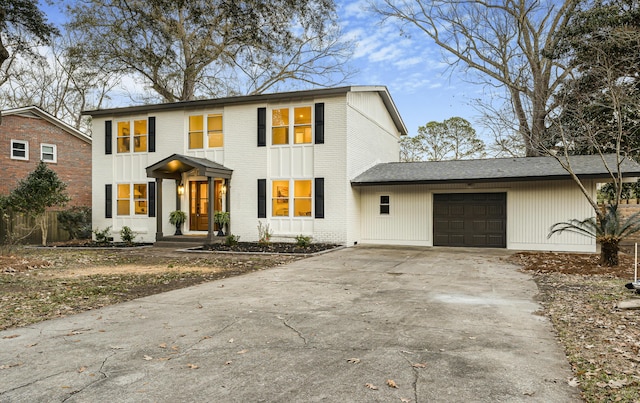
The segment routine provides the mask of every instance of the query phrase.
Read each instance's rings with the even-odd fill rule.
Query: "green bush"
[[[235,235],[230,234],[226,236],[225,243],[228,246],[233,246],[238,244],[240,237],[241,236]]]
[[[62,228],[69,233],[71,239],[90,239],[92,231],[91,212],[91,208],[87,207],[73,207],[73,208],[63,211],[58,212],[57,219]]]
[[[103,230],[96,228],[93,232],[95,236],[96,242],[101,243],[107,243],[111,241],[112,239],[110,235],[111,227],[111,225]]]
[[[298,235],[295,238],[297,246],[301,247],[306,248],[310,246],[312,241],[310,236]]]
[[[122,241],[127,243],[128,244],[132,244],[136,236],[136,234],[131,228],[127,226],[123,226],[120,232],[120,234]]]

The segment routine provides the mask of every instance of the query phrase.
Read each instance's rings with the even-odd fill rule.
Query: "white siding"
[[[573,181],[533,181],[509,183],[461,185],[414,185],[361,187],[362,233],[361,242],[433,246],[432,234],[433,230],[432,215],[433,193],[507,192],[507,248],[518,250],[543,250],[593,252],[596,250],[595,240],[575,234],[566,233],[548,238],[549,230],[553,224],[574,218],[583,219],[594,215],[591,206]],[[387,217],[379,214],[379,198],[381,194],[390,195],[390,213]],[[595,183],[588,181],[585,186],[595,197]]]
[[[399,133],[388,113],[380,96],[374,92],[354,92],[347,95],[348,104],[346,120],[348,124],[346,136],[346,168],[347,180],[345,184],[346,188],[346,198],[344,206],[346,206],[346,220],[348,232],[346,236],[347,244],[352,245],[361,238],[361,203],[359,191],[350,187],[350,180],[374,165],[385,162],[397,162],[399,158]]]

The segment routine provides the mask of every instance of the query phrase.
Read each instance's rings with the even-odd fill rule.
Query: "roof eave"
[[[351,181],[351,185],[356,187],[394,185],[441,184],[457,184],[494,183],[517,182],[539,181],[548,180],[571,180],[572,178],[567,174],[561,175],[537,176],[506,177],[494,178],[479,178],[457,179],[436,179],[414,180],[400,180],[378,181]],[[601,174],[584,174],[578,175],[579,179],[612,179],[608,173]],[[623,173],[623,177],[640,177],[640,172]]]

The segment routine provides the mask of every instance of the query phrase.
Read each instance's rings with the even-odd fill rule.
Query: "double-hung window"
[[[29,149],[27,141],[15,140],[11,140],[11,159],[24,160],[29,160]]]
[[[312,109],[309,105],[308,107],[300,107],[273,109],[271,114],[272,134],[272,145],[299,144],[312,144]],[[291,137],[290,133],[294,134]]]
[[[197,115],[189,116],[188,147],[190,149],[200,149],[205,148],[205,143],[208,148],[218,148],[223,147],[224,143],[223,130],[223,120],[221,114],[211,114],[207,115]]]
[[[147,120],[135,120],[131,121],[123,121],[117,122],[117,149],[118,153],[129,153],[133,148],[133,152],[147,152],[147,147],[148,133]]]
[[[53,163],[57,163],[57,149],[56,145],[48,144],[41,144],[41,161]]]
[[[147,184],[118,184],[117,193],[117,216],[130,216],[133,210],[133,215],[147,215]]]
[[[274,180],[272,183],[272,215],[275,217],[310,217],[312,214],[312,180]],[[293,194],[289,191],[292,186]]]

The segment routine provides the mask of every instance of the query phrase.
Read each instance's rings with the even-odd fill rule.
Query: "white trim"
[[[50,144],[42,143],[40,147],[40,160],[47,163],[57,163],[57,146],[54,144]],[[53,158],[50,160],[44,158],[45,153],[43,149],[45,147],[52,147],[52,153],[51,153]]]
[[[17,140],[13,139],[11,140],[10,149],[10,158],[14,160],[19,160],[28,161],[29,159],[29,142],[25,140]],[[24,157],[16,156],[14,154],[14,144],[19,144],[17,143],[25,145],[24,153],[25,151],[25,155]],[[18,151],[24,151],[22,150],[15,150]]]

